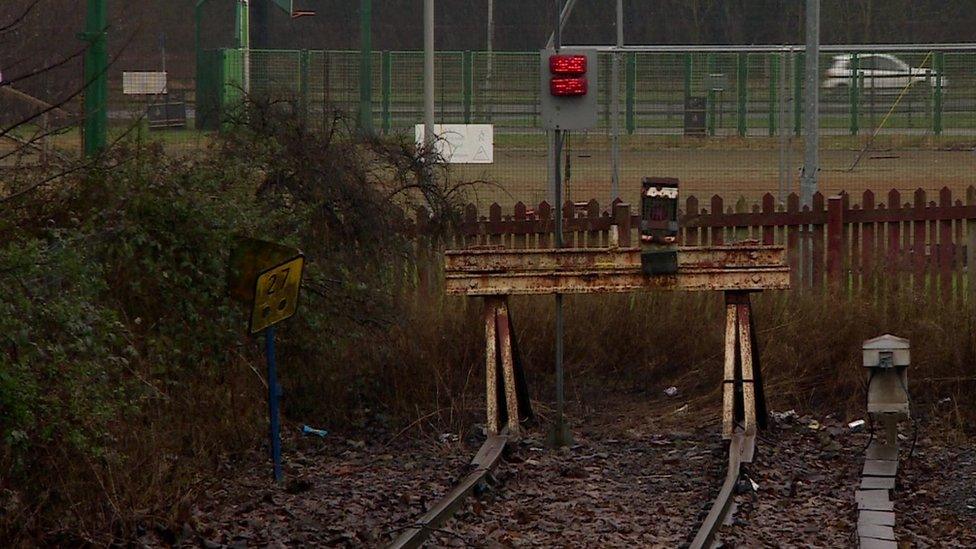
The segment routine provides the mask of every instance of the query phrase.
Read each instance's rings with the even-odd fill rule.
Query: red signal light
[[[555,75],[584,75],[587,71],[587,57],[584,55],[552,55],[549,59],[549,64],[550,72]]]
[[[586,77],[560,78],[550,78],[550,89],[551,95],[559,97],[570,97],[585,96],[588,91],[588,82]]]

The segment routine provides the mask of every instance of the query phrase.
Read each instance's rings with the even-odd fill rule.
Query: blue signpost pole
[[[273,473],[275,482],[280,482],[282,478],[281,461],[281,446],[279,416],[279,387],[277,382],[275,348],[275,326],[269,326],[265,331],[265,345],[268,373],[268,386],[271,452],[273,461]]]

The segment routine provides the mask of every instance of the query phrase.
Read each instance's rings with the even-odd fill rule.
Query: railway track
[[[511,440],[507,428],[498,435],[489,436],[471,461],[466,475],[439,500],[429,507],[426,513],[405,528],[398,538],[390,545],[389,549],[407,549],[421,547],[433,533],[438,531],[462,505],[467,497],[478,494],[482,490],[491,474],[501,462],[505,447]],[[740,476],[742,464],[752,462],[755,449],[756,435],[740,429],[733,436],[729,444],[728,468],[717,497],[713,500],[709,513],[698,529],[690,547],[696,549],[710,547],[717,532],[728,516]]]
[[[469,472],[459,483],[395,540],[389,549],[409,549],[421,546],[438,527],[451,517],[464,500],[483,486],[489,474],[497,467],[509,438],[506,428],[499,435],[490,435],[471,461]]]
[[[742,464],[752,462],[757,430],[766,428],[767,412],[750,294],[767,289],[789,288],[789,272],[783,248],[742,242],[738,245],[682,248],[677,255],[677,273],[654,277],[644,273],[639,249],[627,247],[630,237],[629,216],[623,216],[611,248],[563,249],[492,249],[452,251],[445,253],[445,285],[447,293],[484,298],[486,406],[488,439],[471,462],[472,469],[462,481],[405,531],[390,547],[417,547],[454,512],[498,464],[508,439],[519,437],[521,422],[532,416],[528,393],[508,303],[508,295],[526,294],[621,292],[644,290],[720,291],[724,294],[726,309],[723,382],[722,437],[729,441],[728,469],[722,486],[691,546],[695,548],[708,547],[729,511]]]

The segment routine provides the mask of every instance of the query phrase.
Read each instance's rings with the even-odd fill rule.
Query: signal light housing
[[[560,76],[571,75],[585,75],[587,71],[587,57],[584,55],[552,55],[549,59],[549,68],[551,74]]]
[[[598,121],[599,67],[595,51],[563,49],[558,53],[550,49],[540,51],[540,85],[541,126],[547,129],[558,130],[583,130],[595,127]]]
[[[565,78],[555,77],[550,80],[550,94],[557,97],[574,97],[585,96],[588,91],[588,81],[586,77],[575,77]]]

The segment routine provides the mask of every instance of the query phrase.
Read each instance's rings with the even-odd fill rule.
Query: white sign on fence
[[[454,164],[493,164],[493,124],[435,124],[435,133],[438,138],[434,149],[443,157],[446,162]],[[415,137],[418,147],[423,143],[424,135],[424,124],[416,124],[415,129]]]
[[[167,72],[138,71],[127,71],[123,73],[123,95],[158,95],[167,93]]]

